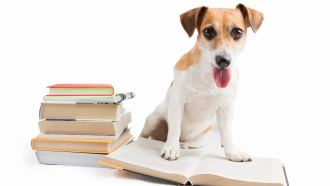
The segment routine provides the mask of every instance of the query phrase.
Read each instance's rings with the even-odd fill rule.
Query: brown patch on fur
[[[180,60],[176,63],[175,68],[175,69],[180,70],[185,70],[189,68],[191,66],[195,64],[199,63],[200,59],[200,53],[201,53],[198,47],[195,44],[195,47],[189,52],[183,55]]]
[[[201,133],[206,134],[212,131],[213,130],[213,126],[211,123],[208,128],[207,128]]]
[[[167,122],[164,120],[160,120],[156,126],[154,131],[152,131],[150,136],[152,139],[164,142],[166,142],[167,138],[168,129]],[[213,130],[213,126],[211,123],[205,130],[204,129],[201,135],[205,135],[212,131]],[[185,142],[187,141],[180,139],[180,143]]]
[[[150,137],[155,140],[166,142],[167,138],[168,129],[167,122],[164,120],[160,120],[156,125],[155,130],[151,133]]]
[[[207,11],[207,7],[203,7],[200,7],[192,9],[180,15],[180,20],[182,25],[184,29],[190,38],[192,36],[196,28],[199,29],[200,25],[202,21],[206,11]]]
[[[244,18],[246,25],[251,27],[254,32],[258,32],[257,31],[261,25],[263,21],[263,15],[262,13],[255,10],[251,8],[249,8],[242,4],[239,4],[235,7],[240,10]]]

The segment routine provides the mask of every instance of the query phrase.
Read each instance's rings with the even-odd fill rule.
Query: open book
[[[99,163],[112,168],[123,169],[156,177],[184,184],[190,183],[196,185],[241,186],[288,186],[285,171],[280,161],[275,159],[269,159],[253,157],[251,162],[235,162],[227,160],[224,155],[219,146],[209,146],[199,149],[180,149],[180,158],[175,161],[169,161],[160,157],[160,151],[163,146],[163,142],[143,138],[139,138],[138,140],[133,142],[106,156]]]

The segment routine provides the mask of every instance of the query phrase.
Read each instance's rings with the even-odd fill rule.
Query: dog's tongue
[[[213,77],[217,86],[218,87],[225,88],[228,84],[230,80],[231,74],[230,75],[230,70],[228,69],[220,69],[213,67]]]

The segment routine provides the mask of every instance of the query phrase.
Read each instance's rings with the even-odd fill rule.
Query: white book
[[[162,142],[143,138],[139,138],[138,140],[129,144],[106,156],[98,162],[104,165],[113,168],[122,169],[144,174],[176,182],[181,184],[185,184],[189,183],[199,185],[211,185],[254,186],[288,186],[287,178],[282,163],[276,159],[252,157],[252,162],[234,162],[228,160],[220,149],[220,145],[216,145],[212,142],[207,147],[199,149],[180,149],[180,158],[175,161],[169,161],[162,158],[159,153],[165,142]]]
[[[95,167],[104,167],[96,162],[100,160],[105,157],[106,154],[111,153],[115,151],[128,143],[132,140],[132,136],[129,130],[130,129],[126,129],[120,137],[116,140],[111,143],[106,143],[108,142],[104,140],[110,139],[115,137],[113,136],[102,136],[80,135],[60,135],[40,134],[39,137],[40,140],[46,139],[50,139],[56,143],[60,142],[60,144],[48,144],[56,147],[60,146],[62,150],[51,148],[47,148],[46,149],[44,145],[43,148],[39,148],[32,140],[32,148],[36,151],[36,155],[38,160],[41,164],[62,165],[80,166]],[[92,144],[86,144],[94,148],[98,147],[97,143],[90,143],[93,142],[100,142],[100,140],[105,142],[104,153],[92,153],[92,151],[88,150],[77,151],[77,146],[82,145],[78,143],[83,143],[87,142]],[[69,136],[70,141],[66,141],[65,144],[61,145],[61,140],[68,138]],[[63,145],[67,146],[66,150],[63,149]],[[47,146],[47,143],[42,144]],[[77,143],[71,143],[73,142],[79,142]],[[80,139],[83,138],[83,140]]]
[[[135,94],[132,92],[128,92],[130,93],[117,93],[116,95],[110,96],[54,96],[48,95],[43,97],[44,102],[47,103],[102,103],[100,104],[105,103],[112,104],[116,103],[117,104],[127,99],[130,99],[135,97]]]
[[[62,152],[41,151],[36,151],[37,158],[39,162],[39,163],[43,164],[54,165],[66,165],[73,166],[94,167],[105,167],[101,165],[97,163],[97,162],[105,156],[104,154],[94,154],[82,153]]]

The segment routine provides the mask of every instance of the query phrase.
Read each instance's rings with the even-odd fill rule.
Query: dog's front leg
[[[161,156],[168,160],[176,160],[179,156],[180,144],[179,139],[180,141],[181,129],[181,125],[183,110],[183,104],[178,96],[179,95],[172,92],[171,97],[169,97],[168,112],[167,120],[168,130],[166,143],[165,143],[163,148],[161,151]]]
[[[231,125],[232,120],[233,116],[233,103],[229,103],[229,104],[222,106],[218,109],[216,113],[217,121],[221,139],[221,143],[224,149],[227,158],[233,161],[243,162],[244,161],[251,161],[251,159],[248,154],[238,149],[233,142],[232,136]]]

